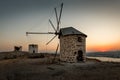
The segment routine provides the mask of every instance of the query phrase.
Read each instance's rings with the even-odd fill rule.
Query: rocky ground
[[[27,59],[29,58],[15,58],[17,59],[13,59],[1,60],[0,63],[0,80],[120,80],[120,63],[115,63],[101,62],[94,60],[87,60],[87,62],[83,63],[82,62],[76,63],[55,63],[53,64],[49,63],[49,59],[47,58]]]

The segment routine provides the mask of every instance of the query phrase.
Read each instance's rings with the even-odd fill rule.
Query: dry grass
[[[59,63],[51,64],[53,57],[47,56],[44,58],[28,58],[24,56],[25,57],[18,57],[14,59],[10,59],[2,60],[0,62],[0,80],[120,80],[120,63],[116,63],[100,62],[98,60],[94,59],[87,59],[87,62],[83,63],[82,62],[78,63],[63,63],[57,64]]]
[[[120,73],[119,75],[120,69],[120,63],[109,63],[97,62],[93,62],[89,61],[85,63],[69,63],[53,64],[49,64],[45,63],[47,60],[45,59],[29,59],[25,58],[27,59],[13,59],[0,61],[0,80],[120,80]],[[43,63],[44,60],[45,62]]]

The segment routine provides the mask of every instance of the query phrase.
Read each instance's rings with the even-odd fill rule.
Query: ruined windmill
[[[86,59],[86,53],[85,55],[86,51],[86,39],[87,35],[79,31],[72,27],[60,28],[60,25],[59,27],[62,12],[63,6],[63,2],[61,5],[60,13],[58,17],[57,10],[58,9],[54,8],[56,17],[57,25],[56,29],[55,27],[50,19],[49,20],[49,21],[55,32],[44,32],[46,33],[38,32],[26,32],[27,36],[29,34],[55,34],[55,36],[48,42],[45,44],[48,45],[56,36],[57,38],[57,35],[60,40],[60,61],[71,62],[85,61]],[[56,55],[58,50],[59,45],[59,43],[56,50]]]

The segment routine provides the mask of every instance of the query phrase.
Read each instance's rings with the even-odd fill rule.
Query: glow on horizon
[[[102,52],[107,51],[111,51],[120,50],[120,45],[119,47],[120,43],[115,43],[117,44],[111,44],[105,45],[107,44],[99,45],[95,45],[87,46],[87,51],[94,52],[100,52],[98,51]]]

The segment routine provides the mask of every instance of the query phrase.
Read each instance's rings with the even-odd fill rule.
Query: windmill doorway
[[[78,51],[77,59],[78,63],[80,61],[83,61],[83,51],[81,50]]]
[[[33,53],[35,53],[35,50],[33,50]]]

